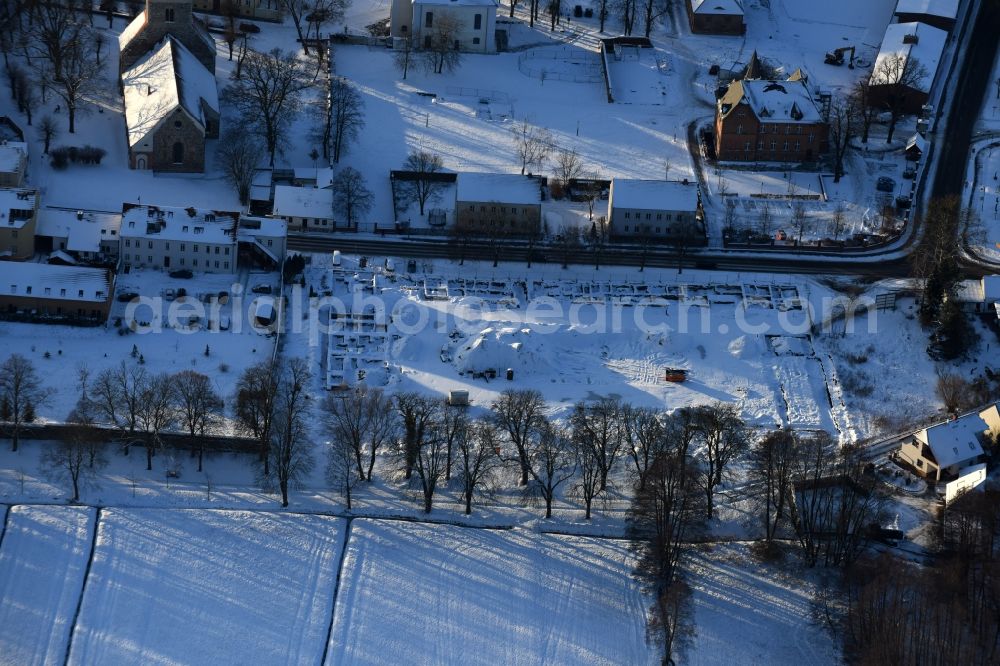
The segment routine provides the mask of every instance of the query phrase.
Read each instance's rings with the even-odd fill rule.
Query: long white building
[[[452,36],[454,48],[462,51],[488,53],[496,51],[495,39],[497,0],[393,0],[390,12],[390,35],[395,38],[410,38],[415,48],[429,48],[442,26],[442,19],[457,18],[458,28]]]
[[[187,269],[196,272],[235,273],[237,265],[237,233],[239,213],[197,209],[125,204],[120,231],[120,263],[133,267],[172,270]]]

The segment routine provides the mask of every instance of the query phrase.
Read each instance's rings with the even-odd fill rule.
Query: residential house
[[[896,454],[898,460],[913,468],[916,473],[935,482],[956,478],[962,469],[980,462],[984,455],[984,445],[989,446],[990,437],[1000,432],[1000,413],[994,405],[978,413],[974,412],[922,430],[906,438],[901,444]]]
[[[227,16],[227,12],[231,10],[239,17],[268,21],[280,22],[282,15],[282,6],[280,0],[194,0],[193,6],[196,11],[205,12]]]
[[[783,81],[745,79],[733,82],[717,102],[714,132],[716,155],[720,161],[789,162],[811,162],[827,151],[829,146],[829,126],[802,77],[794,77]]]
[[[120,263],[132,267],[172,270],[186,269],[197,272],[216,273],[235,273],[237,265],[237,230],[240,214],[233,212],[125,204],[120,231]]]
[[[870,89],[871,105],[884,108],[897,101],[905,114],[918,114],[927,102],[947,40],[947,32],[920,22],[888,24],[870,78]],[[924,69],[923,76],[906,75],[907,69],[915,66],[911,63],[917,63]],[[900,79],[912,78],[908,85],[901,84]]]
[[[683,239],[702,244],[706,239],[702,208],[697,184],[677,181],[621,179],[615,178],[611,184],[609,202],[609,232],[612,237],[673,241]]]
[[[172,36],[168,36],[152,50],[123,72],[122,79],[130,167],[134,169],[176,172],[203,172],[204,168],[206,139],[218,137],[220,117],[215,75],[203,66],[186,47]]]
[[[9,188],[16,188],[23,187],[26,178],[28,155],[28,147],[26,143],[19,141],[0,140],[0,187]]]
[[[39,198],[35,190],[19,188],[0,189],[0,259],[17,260],[31,259],[35,251],[35,236]]]
[[[538,177],[513,174],[479,173],[464,172],[458,174],[456,183],[455,224],[458,229],[481,232],[519,235],[540,233],[541,229],[542,180]]]
[[[39,320],[72,320],[99,323],[106,321],[110,310],[113,287],[113,274],[109,269],[52,265],[29,262],[4,265],[0,285],[0,318]]]
[[[287,225],[285,221],[277,218],[257,217],[240,217],[237,231],[238,249],[238,258],[240,265],[257,266],[272,270],[280,268],[284,261],[286,255],[287,237]]]
[[[390,33],[393,38],[402,39],[410,38],[415,48],[430,48],[443,22],[454,18],[459,26],[450,36],[455,49],[470,52],[490,53],[496,51],[496,22],[497,0],[392,0],[390,12]]]
[[[959,0],[898,0],[894,13],[897,23],[921,22],[945,31],[950,31],[954,26],[957,19]]]
[[[686,6],[691,32],[703,34],[740,35],[745,34],[746,28],[743,4],[742,0],[686,0]]]
[[[87,262],[113,262],[117,260],[120,247],[119,231],[122,219],[121,214],[41,208],[38,212],[36,230],[36,243],[40,251],[57,252],[66,253],[76,260]]]
[[[953,298],[966,311],[977,313],[997,312],[1000,317],[1000,275],[987,275],[977,280],[968,280],[960,281],[950,293],[947,298]]]
[[[334,198],[332,189],[279,185],[274,187],[274,201],[271,217],[283,219],[287,224],[288,230],[306,232],[330,232],[340,229],[347,229],[346,225],[338,225],[333,213]]]

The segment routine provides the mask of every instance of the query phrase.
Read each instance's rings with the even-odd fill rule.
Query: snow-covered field
[[[24,666],[64,664],[69,637],[84,580],[85,570],[91,547],[95,509],[82,507],[34,506],[16,506],[9,509],[0,550],[0,663]]]
[[[363,520],[355,520],[345,556],[327,664],[378,664],[416,661],[446,664],[655,664],[655,653],[645,645],[643,621],[646,603],[629,575],[633,561],[624,542],[544,535],[523,530],[499,531]]]
[[[260,513],[168,510],[105,510],[101,516],[95,553],[69,655],[69,664],[111,663],[204,664],[236,663],[291,664],[319,662],[323,654],[344,535],[344,522],[334,518]]]
[[[786,565],[768,565],[758,563],[745,544],[721,544],[695,553],[688,559],[689,583],[694,591],[694,621],[696,633],[683,663],[701,666],[729,664],[765,665],[776,664],[795,664],[801,666],[831,665],[841,663],[840,650],[833,637],[813,622],[815,583],[800,573],[790,574]]]

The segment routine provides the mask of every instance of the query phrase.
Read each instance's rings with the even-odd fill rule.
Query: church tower
[[[146,0],[146,9],[131,22],[119,37],[120,55],[120,72],[124,72],[168,35],[174,38],[190,50],[206,69],[214,74],[216,53],[215,43],[202,23],[193,16],[193,0]]]

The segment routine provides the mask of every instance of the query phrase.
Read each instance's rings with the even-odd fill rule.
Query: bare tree
[[[445,438],[446,462],[444,481],[450,481],[455,450],[460,446],[462,441],[467,439],[471,436],[470,431],[472,425],[465,406],[449,405],[442,410],[441,423],[442,436]]]
[[[462,19],[449,11],[435,12],[432,26],[429,32],[424,33],[429,42],[425,44],[421,54],[425,70],[437,74],[446,72],[451,73],[461,64],[462,52],[455,46],[463,27]]]
[[[658,453],[663,449],[665,436],[664,417],[654,409],[646,408],[638,408],[625,404],[622,409],[623,442],[625,450],[633,462],[634,468],[633,479],[635,484],[640,490],[644,489],[646,472]]]
[[[846,208],[843,201],[838,201],[833,213],[833,220],[832,235],[835,240],[839,239],[840,235],[844,232],[846,220]]]
[[[926,67],[916,58],[903,53],[894,53],[881,56],[873,70],[871,80],[873,85],[883,89],[885,104],[891,116],[886,143],[891,143],[897,122],[907,107],[912,91],[921,89],[930,76]]]
[[[244,119],[244,124],[258,133],[263,140],[273,166],[276,155],[287,141],[288,128],[301,107],[302,92],[308,87],[309,81],[302,63],[293,54],[274,49],[268,53],[260,53],[252,50],[247,54],[240,79],[232,83],[224,92],[224,96]]]
[[[374,389],[369,391],[368,410],[369,443],[368,448],[368,459],[365,478],[368,482],[372,482],[372,476],[377,454],[384,449],[397,446],[400,438],[400,426],[393,399],[380,390]]]
[[[949,413],[956,413],[959,407],[964,401],[965,396],[969,390],[968,383],[962,376],[952,372],[948,372],[939,367],[936,371],[937,376],[936,387],[936,393],[938,397],[942,402]]]
[[[268,450],[270,461],[267,473],[261,468],[260,479],[264,490],[273,490],[276,485],[281,495],[282,507],[288,507],[288,490],[301,482],[312,468],[312,458],[307,426],[309,406],[307,390],[311,377],[306,361],[300,358],[292,358],[277,369],[276,393],[274,397],[273,424],[270,430],[271,444]]]
[[[531,165],[536,165],[540,168],[550,152],[552,145],[552,138],[548,130],[531,125],[527,118],[520,123],[514,126],[511,131],[516,153],[521,163],[521,172],[523,176]]]
[[[297,34],[298,40],[302,45],[304,54],[309,54],[308,41],[302,30],[304,21],[306,16],[310,11],[312,6],[309,0],[277,0],[286,15],[291,18]]]
[[[696,480],[705,494],[705,505],[708,519],[713,516],[715,488],[722,483],[731,463],[745,453],[748,445],[747,427],[739,415],[738,408],[734,403],[717,402],[710,405],[700,406],[693,411],[693,420],[698,442],[701,446],[701,463],[697,468]]]
[[[349,470],[344,469],[344,461],[345,451],[350,452],[353,463],[356,467],[356,477],[360,480],[365,480],[365,465],[366,447],[369,437],[369,426],[370,414],[368,406],[368,389],[363,385],[353,390],[329,395],[323,400],[323,418],[330,443],[331,464],[336,472],[337,485],[345,490],[348,506],[350,502],[350,486],[347,477]]]
[[[331,434],[328,444],[328,458],[326,470],[327,481],[333,488],[343,496],[348,512],[353,508],[352,500],[354,489],[363,479],[356,464],[356,450],[353,442],[349,439],[344,439]]]
[[[395,406],[402,422],[403,440],[400,449],[403,465],[404,478],[410,480],[418,453],[425,445],[425,440],[437,436],[436,430],[439,426],[442,402],[415,392],[402,392],[395,395]],[[442,473],[445,468],[442,463]],[[436,483],[437,479],[430,479]],[[431,452],[436,454],[436,449]]]
[[[424,214],[425,205],[429,199],[443,188],[445,183],[432,177],[443,169],[443,161],[440,155],[424,151],[414,151],[408,156],[403,166],[404,170],[411,172],[415,177],[411,180],[397,182],[397,188],[403,196],[407,196],[419,204],[420,215]]]
[[[43,144],[43,154],[48,154],[51,142],[58,134],[58,128],[57,124],[51,115],[46,114],[41,119],[38,127],[38,131],[42,138]]]
[[[532,443],[545,421],[544,412],[544,401],[540,392],[536,390],[507,390],[502,392],[490,407],[494,421],[506,432],[510,442],[515,449],[521,473],[520,480],[521,487],[527,485],[531,470],[530,451]]]
[[[219,161],[225,177],[236,190],[241,204],[245,206],[249,203],[254,176],[264,157],[264,151],[257,136],[241,127],[231,127],[223,134],[218,146]]]
[[[182,426],[187,430],[189,438],[194,445],[191,455],[198,454],[198,472],[203,471],[203,461],[205,445],[204,438],[218,426],[222,419],[223,400],[215,390],[208,376],[192,370],[185,370],[174,375],[174,381],[176,404]]]
[[[769,432],[752,447],[749,457],[748,478],[752,490],[750,496],[754,511],[764,529],[764,539],[767,544],[771,544],[776,537],[782,520],[788,518],[790,507],[793,501],[792,490],[793,473],[799,445],[795,433],[787,429]]]
[[[500,464],[499,452],[501,447],[503,434],[496,424],[487,419],[480,419],[470,424],[464,433],[457,440],[458,478],[461,485],[466,515],[471,514],[474,499],[488,489]]]
[[[146,451],[147,470],[152,470],[152,459],[155,451],[163,446],[161,434],[175,425],[177,420],[176,403],[176,385],[171,376],[165,373],[150,376],[140,396],[138,419],[139,425],[144,432],[144,443]]]
[[[91,486],[95,486],[99,471],[107,465],[107,461],[98,442],[100,435],[92,426],[78,425],[63,439],[56,442],[43,453],[41,460],[42,473],[48,478],[59,483],[68,483],[72,489],[71,503],[79,501],[81,489]]]
[[[263,465],[263,475],[269,478],[271,457],[269,451],[271,444],[276,395],[278,390],[278,374],[276,368],[269,362],[263,362],[246,368],[237,382],[233,408],[237,431],[258,441],[260,447],[259,458]]]
[[[864,77],[856,82],[851,90],[850,96],[857,113],[861,132],[861,142],[867,144],[871,127],[879,112],[874,102],[870,77]]]
[[[372,193],[366,186],[364,176],[358,171],[352,167],[345,167],[334,178],[332,184],[333,198],[335,210],[342,214],[349,229],[356,229],[359,217],[369,211],[372,207],[374,198]]]
[[[573,150],[561,150],[556,152],[554,169],[556,178],[564,187],[568,186],[570,180],[580,177],[583,171],[583,166],[580,158],[575,149]]]
[[[355,140],[365,124],[364,103],[359,93],[345,78],[337,77],[331,84],[330,99],[332,160],[337,164],[350,141]]]
[[[598,455],[598,449],[588,437],[588,433],[575,428],[571,432],[571,438],[576,466],[576,474],[575,481],[572,487],[572,492],[584,502],[586,521],[591,519],[593,501],[602,490],[601,485],[602,473],[601,462]]]
[[[56,93],[63,101],[67,109],[69,133],[75,133],[75,121],[80,102],[87,95],[99,90],[103,86],[102,67],[92,56],[89,50],[89,39],[82,30],[76,38],[67,44],[62,54],[61,69],[61,76],[53,69],[53,79]]]
[[[125,453],[129,451],[130,440],[139,428],[143,396],[150,378],[143,367],[122,361],[116,368],[108,368],[99,373],[90,392],[92,407],[99,418],[119,429],[125,439]]]
[[[599,22],[599,32],[602,33],[605,31],[605,27],[606,21],[609,16],[609,3],[613,0],[596,0],[596,11]]]
[[[531,483],[525,486],[524,492],[527,499],[540,498],[545,502],[545,519],[552,517],[552,505],[559,487],[571,479],[574,475],[576,467],[573,444],[569,433],[563,429],[547,420],[543,419],[537,429],[537,435],[527,443],[528,469],[532,479]]]
[[[637,0],[611,0],[611,7],[622,25],[622,34],[626,36],[631,36],[633,32],[638,11]]]
[[[575,405],[570,421],[573,433],[573,440],[580,446],[593,449],[590,454],[598,468],[598,490],[603,492],[607,488],[609,474],[613,470],[625,440],[625,434],[622,403],[616,398],[602,398],[594,402],[588,403],[580,402]],[[578,457],[578,468],[584,469]]]
[[[17,452],[20,432],[24,425],[32,420],[36,409],[48,403],[52,393],[51,389],[45,387],[33,363],[22,355],[15,353],[9,356],[0,367],[0,400],[3,404],[4,418],[10,425],[10,436],[12,444],[12,451]]]
[[[834,162],[834,183],[839,182],[844,174],[844,160],[851,141],[857,134],[858,112],[852,97],[848,97],[836,100],[831,106],[828,120],[830,131],[830,141]]]
[[[800,201],[796,201],[792,206],[791,224],[792,228],[796,234],[796,241],[797,245],[801,245],[803,236],[809,225],[809,221],[804,204]]]
[[[401,74],[403,80],[406,80],[409,69],[413,61],[414,53],[414,47],[412,38],[408,37],[397,38],[394,44],[394,64],[396,68]]]

